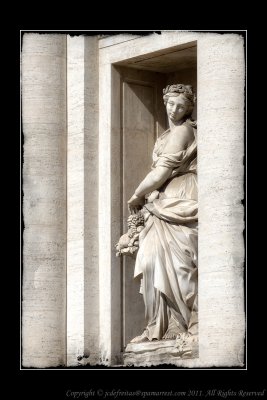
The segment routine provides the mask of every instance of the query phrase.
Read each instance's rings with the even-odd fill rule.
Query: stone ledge
[[[177,347],[177,340],[167,340],[157,341],[138,343],[129,343],[127,346],[123,355],[123,362],[125,366],[150,366],[164,364],[170,364],[177,365],[181,360],[188,359],[198,358],[198,342],[195,337],[191,342],[186,344],[183,348],[180,346]]]

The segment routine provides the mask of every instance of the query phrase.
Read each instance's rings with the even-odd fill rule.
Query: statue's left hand
[[[143,197],[139,197],[134,194],[127,203],[128,203],[128,209],[130,213],[137,213],[142,207],[145,203],[145,198]]]

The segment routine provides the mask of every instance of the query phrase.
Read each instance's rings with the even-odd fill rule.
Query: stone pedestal
[[[198,358],[198,343],[197,336],[192,336],[188,339],[185,333],[175,340],[167,340],[137,343],[129,343],[126,348],[123,357],[123,362],[124,366],[150,366],[164,364],[180,365],[181,360]]]

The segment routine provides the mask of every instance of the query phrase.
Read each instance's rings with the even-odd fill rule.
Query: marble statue
[[[132,338],[131,343],[142,343],[148,341],[174,339],[197,334],[198,321],[197,316],[197,279],[198,275],[197,262],[198,224],[197,181],[197,129],[196,124],[191,115],[194,107],[195,97],[191,85],[175,84],[166,87],[163,91],[163,98],[168,118],[169,128],[159,136],[155,144],[152,157],[153,161],[151,170],[137,188],[128,202],[130,216],[128,220],[128,232],[122,236],[117,246],[117,255],[132,255],[136,256],[134,278],[141,277],[141,292],[144,300],[147,325],[138,337]]]

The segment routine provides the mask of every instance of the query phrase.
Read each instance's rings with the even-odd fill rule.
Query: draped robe
[[[182,332],[196,333],[197,329],[197,237],[198,233],[197,172],[197,156],[196,129],[193,127],[195,140],[187,149],[172,154],[164,152],[164,148],[171,134],[169,129],[160,136],[154,145],[152,170],[158,166],[163,166],[171,169],[171,176],[158,191],[156,198],[150,202],[146,203],[143,209],[145,220],[145,227],[141,232],[139,238],[139,248],[136,259],[134,277],[142,278],[140,291],[143,295],[145,306],[145,311],[147,323],[146,334],[149,340],[156,339],[162,339],[167,331],[175,335]]]

